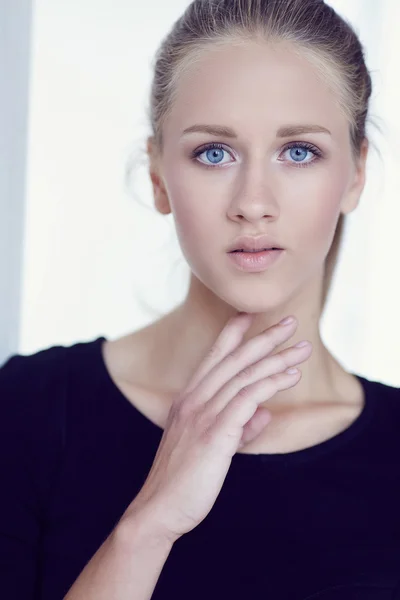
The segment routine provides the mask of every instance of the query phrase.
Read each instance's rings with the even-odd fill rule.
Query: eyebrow
[[[275,137],[281,138],[290,137],[307,133],[326,133],[331,135],[331,132],[323,126],[310,124],[306,124],[302,125],[286,125],[279,128]],[[232,138],[236,138],[238,137],[236,133],[232,128],[225,126],[200,124],[196,124],[187,128],[182,132],[182,136],[188,134],[197,132],[217,136]]]

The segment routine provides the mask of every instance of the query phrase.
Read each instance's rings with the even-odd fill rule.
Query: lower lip
[[[271,250],[252,253],[248,252],[234,252],[228,253],[229,257],[236,266],[241,270],[247,272],[259,272],[263,271],[275,263],[279,257],[283,254],[284,250]]]

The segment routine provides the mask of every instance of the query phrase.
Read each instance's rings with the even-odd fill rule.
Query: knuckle
[[[206,446],[207,445],[214,441],[215,435],[215,428],[212,423],[208,426],[205,426],[202,430],[200,438]]]
[[[192,415],[191,425],[193,434],[198,435],[199,431],[201,436],[202,435],[206,429],[208,427],[205,426],[199,413],[197,413]]]
[[[239,350],[240,349],[236,348],[235,349],[229,352],[226,357],[226,360],[230,362],[236,362],[238,359],[240,355]]]
[[[237,395],[231,400],[230,405],[231,409],[234,411],[239,408],[243,405],[243,397],[242,397],[239,395]]]
[[[272,374],[268,379],[268,385],[272,387],[272,389],[274,389],[278,388],[282,377],[282,373],[278,372],[279,373]]]
[[[196,411],[192,415],[192,420],[193,426],[201,431],[207,430],[211,425],[213,420],[211,415],[207,409],[207,405]]]
[[[250,365],[239,371],[236,376],[238,380],[242,381],[243,380],[247,380],[251,379],[254,375],[254,365]]]
[[[174,418],[180,421],[186,420],[193,410],[190,402],[188,397],[183,397],[185,398],[180,399],[177,403],[172,406],[172,410]]]
[[[208,351],[206,355],[206,360],[208,361],[212,361],[217,359],[221,356],[222,350],[219,344],[218,345],[217,343],[212,345],[212,346]]]
[[[275,358],[277,365],[278,369],[282,371],[287,369],[291,364],[288,356],[284,354],[277,354]]]
[[[250,395],[250,391],[248,386],[243,386],[245,387],[240,388],[237,394],[237,397],[240,399],[247,399]]]

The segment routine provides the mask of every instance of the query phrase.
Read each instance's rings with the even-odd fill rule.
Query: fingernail
[[[309,344],[309,342],[307,341],[302,341],[298,343],[294,346],[294,347],[298,348],[308,346]]]
[[[279,322],[280,325],[287,325],[293,322],[294,320],[294,318],[292,317],[287,317]]]

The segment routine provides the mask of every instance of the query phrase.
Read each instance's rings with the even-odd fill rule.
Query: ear
[[[361,145],[360,154],[354,169],[354,179],[343,198],[341,209],[341,214],[347,214],[352,212],[357,207],[366,182],[366,168],[369,146],[369,142],[367,138],[364,138]]]
[[[147,151],[149,158],[150,165],[149,170],[150,178],[152,183],[154,199],[156,208],[161,214],[169,214],[171,210],[166,189],[159,168],[159,159],[155,147],[153,137],[149,137],[147,141]]]

